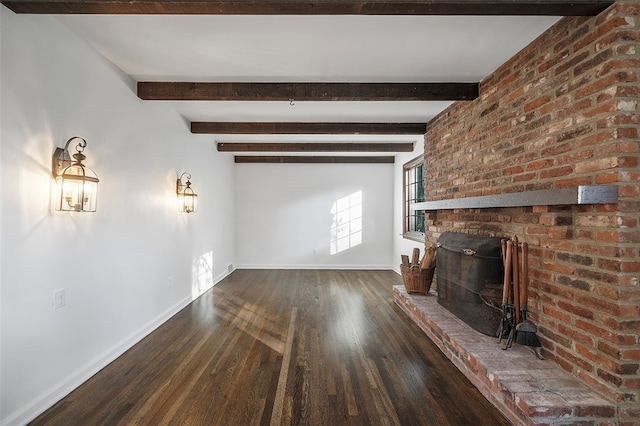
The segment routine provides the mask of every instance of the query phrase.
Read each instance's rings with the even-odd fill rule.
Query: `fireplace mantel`
[[[591,186],[582,186],[544,190],[540,190],[472,197],[421,202],[411,204],[410,210],[425,210],[429,211],[468,208],[492,208],[550,205],[609,204],[618,203],[618,193],[617,186],[611,185],[593,185]]]

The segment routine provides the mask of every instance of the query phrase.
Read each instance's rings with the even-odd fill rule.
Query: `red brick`
[[[537,177],[535,173],[524,173],[517,175],[513,176],[513,181],[514,183],[523,182],[533,181],[533,180],[537,179]]]
[[[587,319],[594,319],[594,314],[592,310],[570,303],[563,301],[558,301],[558,307],[563,310]]]
[[[568,336],[574,340],[574,341],[582,343],[588,346],[593,347],[595,342],[592,336],[581,332],[571,327],[565,325],[562,323],[558,323],[558,331]]]
[[[552,318],[554,318],[560,320],[560,322],[570,323],[571,321],[571,316],[565,312],[564,312],[549,305],[544,305],[546,306],[543,306],[542,312]]]
[[[573,45],[573,51],[577,51],[590,44],[596,40],[597,38],[601,36],[601,34],[599,34],[594,31],[590,31]]]
[[[553,74],[556,76],[570,69],[584,61],[589,57],[589,52],[584,51],[572,57],[568,56],[561,61],[558,66],[555,67]]]
[[[606,172],[604,173],[600,173],[596,175],[595,182],[597,184],[608,184],[615,183],[619,181],[618,176],[618,172]]]
[[[540,111],[541,115],[547,114],[551,112],[557,112],[564,111],[564,108],[568,106],[572,101],[570,95],[566,95],[558,98],[554,101],[541,106]],[[584,107],[578,106],[579,109],[585,109],[591,107],[591,99],[587,98],[584,100],[586,105]]]
[[[587,280],[592,281],[598,284],[608,284],[615,285],[619,284],[620,275],[615,273],[607,273],[606,271],[600,270],[580,268],[576,268],[575,274],[577,278],[579,278]]]
[[[612,133],[612,137],[617,140],[622,139],[632,139],[632,142],[616,142],[615,144],[611,144],[617,149],[617,152],[624,153],[637,153],[639,149],[637,142],[638,135],[638,131],[636,128],[632,128],[619,128],[615,129]]]
[[[609,342],[614,343],[619,343],[617,339],[617,335],[610,330],[604,328],[589,321],[584,320],[580,319],[576,319],[574,323],[575,327],[579,329],[587,332],[591,334],[600,339],[603,339]]]
[[[593,238],[593,232],[589,230],[581,229],[577,229],[575,232],[575,236],[577,239],[588,240],[592,240]]]
[[[571,175],[574,171],[572,166],[564,166],[545,170],[540,171],[540,178],[545,179],[563,176]]]
[[[616,5],[616,9],[620,14],[631,15],[640,15],[640,4],[639,4],[635,2],[630,2],[626,3],[619,3]],[[640,407],[636,407],[639,408],[640,410]]]
[[[638,80],[638,76],[632,71],[618,71],[618,72],[597,80],[591,84],[582,87],[576,90],[575,95],[574,95],[577,100],[587,96],[591,96],[601,91],[620,83],[629,82],[634,82]]]
[[[572,373],[574,368],[574,365],[564,359],[549,351],[545,353],[546,358],[552,361],[561,368],[566,371]],[[543,340],[544,338],[540,339]],[[544,343],[543,346],[544,348]]]
[[[624,59],[615,59],[608,61],[601,66],[596,73],[596,76],[600,77],[605,75],[612,71],[617,71],[621,70],[628,69],[632,70],[640,68],[640,61],[636,58],[628,58]]]
[[[545,95],[538,98],[528,103],[523,106],[523,111],[526,113],[530,112],[550,102],[551,101],[551,97],[549,95]]]
[[[640,88],[636,85],[623,85],[616,87],[616,97],[619,97],[636,98],[640,97]]]
[[[618,187],[618,193],[620,197],[622,197],[637,198],[640,193],[640,188],[637,187],[639,186],[622,185]]]
[[[603,286],[599,286],[597,290],[599,295],[610,300],[617,301],[619,300],[619,291],[615,288],[607,287]]]
[[[610,140],[595,147],[594,152],[596,157],[601,158],[615,156],[619,156],[619,143],[614,140]]]
[[[624,16],[613,16],[611,17],[605,14],[601,14],[596,20],[596,26],[595,32],[600,35],[608,33],[617,28],[632,27],[634,26],[626,20]]]
[[[595,160],[578,162],[575,167],[576,173],[585,173],[604,170],[612,169],[621,166],[625,162],[624,157],[609,157]]]
[[[637,31],[632,31],[630,30],[624,31],[620,30],[607,35],[598,41],[595,46],[597,51],[602,50],[615,43],[621,42],[625,43],[631,41],[640,41],[640,33]]]
[[[506,106],[515,100],[523,96],[523,88],[519,87],[514,90],[508,93],[499,99],[499,104],[502,106]]]
[[[602,319],[602,323],[609,328],[623,332],[632,332],[640,330],[640,319],[620,319],[616,317],[604,316]]]
[[[585,306],[600,311],[600,312],[616,314],[619,310],[619,305],[614,301],[607,300],[589,295],[585,294],[579,294],[577,293],[575,297],[576,301]]]
[[[599,340],[597,343],[597,348],[600,352],[608,355],[616,359],[622,359],[622,353],[619,347],[613,346],[605,342]]]
[[[616,46],[616,53],[620,55],[632,55],[636,53],[637,52],[637,48],[635,44],[630,44],[626,45],[622,45]]]
[[[576,226],[593,227],[604,227],[613,228],[617,227],[618,221],[618,217],[611,215],[581,215],[576,218],[575,222]]]
[[[622,379],[618,376],[611,373],[605,370],[601,369],[597,369],[596,371],[598,376],[604,380],[612,384],[616,387],[620,387],[622,383]]]
[[[568,300],[573,299],[574,290],[561,286],[556,285],[549,282],[550,281],[545,281],[540,287],[543,293],[543,294],[562,297]]]
[[[548,248],[567,251],[568,250],[572,250],[573,248],[573,243],[572,241],[555,239],[547,239],[543,241],[545,242],[541,242],[541,245]]]
[[[636,390],[640,389],[640,378],[623,378],[622,385],[622,387],[629,389],[636,389]],[[633,423],[629,422],[628,424],[635,426],[637,426],[637,420],[640,416],[635,416],[634,419]],[[638,412],[640,412],[640,409],[638,409]]]
[[[636,360],[636,361],[640,360],[640,349],[621,349],[619,352],[619,359],[624,360]]]
[[[557,157],[556,162],[558,164],[575,164],[576,162],[588,160],[594,156],[594,152],[592,148],[590,149],[574,150],[568,154]]]
[[[623,301],[636,301],[640,300],[640,288],[635,287],[633,288],[623,288],[619,289],[619,299]]]
[[[561,347],[557,347],[556,350],[557,354],[577,367],[589,372],[594,370],[594,366],[593,363],[583,359],[577,356]]]
[[[596,231],[596,238],[598,241],[612,243],[618,243],[620,240],[619,233],[618,231],[606,230],[600,230]]]
[[[566,108],[558,110],[557,113],[559,118],[570,117],[576,117],[577,122],[579,122],[580,114],[581,112],[590,110],[593,106],[593,102],[591,98],[586,98],[570,103]]]
[[[563,188],[584,185],[592,185],[592,176],[583,176],[579,177],[567,179],[557,179],[555,182],[555,186],[559,188]]]
[[[576,147],[577,148],[581,148],[589,146],[597,145],[605,141],[611,140],[613,137],[610,132],[599,132],[588,136],[579,138],[573,141]]]
[[[587,60],[576,66],[573,70],[574,76],[577,76],[590,70],[609,59],[613,56],[613,51],[609,49],[601,51]],[[597,72],[596,76],[600,76]]]
[[[621,260],[617,259],[600,259],[598,262],[598,267],[601,269],[608,271],[616,272],[620,272],[621,270]]]
[[[638,284],[638,277],[631,275],[624,275],[623,277],[622,275],[618,281],[618,285],[623,286],[637,286]]]
[[[619,241],[625,243],[631,243],[636,244],[640,243],[640,231],[620,231],[619,234]]]

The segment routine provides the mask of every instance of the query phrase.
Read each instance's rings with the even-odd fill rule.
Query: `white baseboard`
[[[345,265],[323,264],[313,264],[309,265],[305,264],[297,264],[293,265],[289,264],[272,264],[268,265],[252,264],[248,264],[244,265],[236,265],[236,269],[271,269],[275,270],[279,269],[292,270],[298,269],[303,270],[311,270],[315,269],[330,270],[390,270],[394,268],[388,265]]]
[[[48,409],[121,355],[157,328],[182,309],[192,302],[192,297],[186,297],[146,324],[137,331],[113,347],[74,372],[70,377],[54,386],[24,406],[0,420],[1,426],[20,426],[26,424]]]

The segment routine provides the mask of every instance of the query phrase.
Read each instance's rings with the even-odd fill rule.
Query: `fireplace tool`
[[[516,333],[516,328],[520,321],[520,307],[519,270],[518,241],[517,236],[514,236],[511,241],[507,241],[507,251],[511,253],[511,274],[513,278],[512,281],[512,291],[510,292],[512,303],[511,305],[512,313],[510,317],[510,331],[505,345],[502,350],[505,350],[511,347]]]
[[[505,346],[503,348],[505,350],[510,347],[513,340],[513,335],[515,332],[515,312],[511,296],[511,281],[512,259],[512,248],[513,242],[510,240],[502,240],[501,242],[503,255],[504,267],[503,295],[502,298],[502,316],[498,331],[497,330],[498,343],[501,343],[502,339],[506,337],[507,339]]]
[[[541,344],[537,336],[537,329],[534,324],[527,320],[528,286],[528,244],[525,242],[521,243],[522,249],[522,288],[520,294],[520,301],[522,322],[518,323],[516,327],[516,342],[519,344],[532,347],[534,352],[538,359],[544,359],[541,353]]]

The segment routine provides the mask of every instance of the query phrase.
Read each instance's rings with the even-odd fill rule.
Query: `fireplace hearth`
[[[478,332],[491,336],[495,335],[501,320],[501,309],[504,268],[501,256],[501,239],[496,237],[489,237],[460,233],[444,232],[438,240],[436,269],[438,292],[438,302],[444,307]]]

